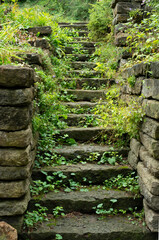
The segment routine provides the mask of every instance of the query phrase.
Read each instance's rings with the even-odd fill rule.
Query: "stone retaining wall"
[[[0,221],[4,220],[16,227],[19,230],[23,221],[23,215],[27,208],[28,202],[30,199],[30,190],[29,192],[31,170],[35,155],[35,143],[33,138],[31,121],[32,119],[33,106],[34,90],[34,70],[28,67],[12,66],[0,66],[0,137],[0,206]]]
[[[158,232],[159,210],[159,62],[154,62],[148,64],[142,63],[134,65],[132,68],[128,68],[123,72],[123,76],[126,81],[128,77],[135,76],[136,78],[136,82],[134,87],[130,87],[128,83],[123,86],[122,91],[122,98],[129,102],[129,99],[135,98],[142,97],[141,103],[145,112],[145,116],[140,128],[140,140],[132,139],[130,145],[131,150],[129,153],[128,160],[131,166],[138,172],[140,188],[141,193],[144,198],[144,204],[146,224],[152,232]]]

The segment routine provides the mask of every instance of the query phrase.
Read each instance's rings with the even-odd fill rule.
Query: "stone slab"
[[[9,199],[19,198],[23,196],[28,192],[29,188],[29,180],[24,180],[20,181],[14,181],[10,182],[5,181],[5,182],[0,181],[0,198],[11,198]]]
[[[19,199],[4,199],[6,200],[1,199],[0,204],[0,217],[5,216],[13,216],[20,215],[24,214],[27,209],[28,203],[30,199],[30,194],[28,191],[25,196]]]
[[[145,98],[152,98],[158,100],[159,100],[159,79],[148,78],[150,79],[145,79],[143,80],[143,84],[142,93]]]
[[[5,106],[1,107],[0,105],[0,117],[1,115],[0,122],[0,130],[13,131],[15,131],[25,129],[27,128],[31,121],[31,106],[27,107],[9,107]]]
[[[140,158],[146,168],[148,168],[151,174],[157,178],[159,178],[159,161],[153,158],[146,149],[142,146],[140,150]]]
[[[141,142],[148,151],[155,159],[159,159],[159,141],[152,138],[146,134],[145,134],[141,132],[140,133],[140,138]]]
[[[145,117],[143,122],[142,125],[141,130],[148,135],[156,140],[159,140],[159,122],[153,119],[146,117]]]
[[[127,216],[113,216],[107,217],[99,221],[99,216],[95,215],[90,215],[84,214],[85,215],[80,214],[72,214],[70,217],[69,215],[63,218],[53,219],[48,222],[44,222],[41,226],[32,232],[24,233],[20,236],[20,240],[28,238],[34,240],[40,239],[38,240],[44,240],[49,239],[47,240],[55,239],[56,234],[61,234],[64,240],[72,239],[81,240],[121,240],[156,240],[157,235],[153,235],[150,231],[143,227],[137,224],[132,224],[132,222],[128,220]]]
[[[131,167],[136,170],[137,169],[137,165],[139,161],[139,157],[136,156],[136,153],[135,155],[133,151],[130,151],[128,155],[128,161]]]
[[[115,8],[116,4],[122,2],[126,2],[124,3],[131,2],[131,0],[113,0],[111,6],[113,8]]]
[[[158,227],[159,215],[159,211],[158,213],[154,211],[150,208],[148,206],[145,200],[144,202],[145,218],[146,223],[148,227],[151,231],[152,232],[158,232]]]
[[[129,14],[117,14],[113,21],[113,25],[115,25],[119,23],[123,23],[127,22],[128,18],[129,18]]]
[[[4,221],[11,225],[12,226],[19,232],[23,231],[22,230],[22,228],[24,220],[24,215],[18,215],[16,216],[10,216],[0,217],[0,221]]]
[[[41,35],[50,35],[52,32],[52,30],[50,26],[43,26],[39,27],[35,27],[29,28],[26,30],[30,33],[37,34],[39,33]]]
[[[141,148],[141,143],[137,140],[134,138],[132,138],[130,142],[130,148],[137,157],[139,156],[140,146]]]
[[[159,77],[159,62],[151,62],[150,67],[150,69],[152,76],[153,77],[158,79]]]
[[[22,149],[6,148],[1,148],[0,151],[0,165],[2,166],[15,167],[25,166],[31,161],[30,154],[30,146],[26,147],[28,148]]]
[[[150,208],[156,211],[159,211],[159,196],[156,196],[150,193],[141,179],[140,178],[140,183],[139,181],[140,187],[140,191],[147,203]]]
[[[47,49],[51,50],[52,49],[50,44],[48,40],[46,39],[39,39],[35,40],[29,41],[29,44],[34,47],[38,47],[43,49]]]
[[[143,107],[145,108],[146,115],[149,117],[153,118],[157,120],[159,119],[159,101],[153,100],[147,100],[145,99],[143,103]]]
[[[118,3],[117,3],[115,7],[113,13],[114,11],[114,16],[116,16],[118,14],[128,14],[131,10],[135,9],[135,6],[130,2],[120,2]]]
[[[24,89],[0,89],[0,106],[21,106],[30,104],[32,102],[34,94],[33,93],[33,88],[26,88]]]
[[[126,34],[128,33],[117,33],[119,34],[115,35],[115,45],[118,46],[122,46],[120,47],[126,46],[126,40],[128,35]]]
[[[22,87],[29,87],[33,85],[34,83],[34,70],[31,68],[27,67],[15,66],[5,65],[1,65],[0,68],[0,86],[11,88]]]
[[[16,180],[21,180],[25,179],[30,178],[31,174],[31,169],[32,163],[30,162],[27,166],[17,167],[10,167],[0,166],[0,181],[7,180],[7,181]]]
[[[32,138],[32,131],[30,127],[28,129],[19,131],[12,132],[0,131],[0,147],[14,147],[23,148],[27,147],[30,143]]]
[[[75,191],[69,192],[71,193],[62,192],[62,191],[57,193],[53,192],[51,192],[42,197],[42,199],[38,200],[36,198],[31,200],[29,204],[29,211],[31,207],[31,210],[35,209],[35,202],[39,201],[38,202],[39,204],[48,208],[48,213],[52,213],[53,208],[57,206],[61,206],[64,208],[64,212],[72,212],[91,213],[95,212],[93,208],[99,204],[103,203],[103,208],[108,210],[111,206],[112,207],[116,209],[127,209],[130,207],[134,210],[136,206],[138,210],[142,208],[142,200],[141,196],[136,196],[135,198],[135,195],[125,191],[106,189],[108,190],[104,190],[101,188],[97,189],[97,187],[89,187],[87,192]],[[116,203],[112,204],[111,199],[117,199]]]
[[[156,178],[149,173],[148,169],[144,167],[143,163],[139,162],[137,168],[138,173],[139,177],[140,180],[141,178],[141,182],[143,182],[147,189],[150,193],[156,196],[159,196],[159,179]]]

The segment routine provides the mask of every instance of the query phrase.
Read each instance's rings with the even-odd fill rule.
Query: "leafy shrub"
[[[93,6],[92,4],[92,9],[90,9],[90,15],[89,19],[88,28],[90,30],[90,34],[89,35],[94,41],[105,38],[106,35],[111,31],[112,15],[112,10],[110,6],[110,5],[112,1],[110,0],[101,0],[100,2],[96,2]]]

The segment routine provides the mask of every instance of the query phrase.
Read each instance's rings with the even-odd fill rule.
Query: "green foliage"
[[[140,103],[135,100],[130,101],[128,106],[126,102],[121,99],[120,98],[120,88],[118,87],[113,87],[107,92],[106,97],[107,104],[105,105],[98,105],[96,109],[96,114],[100,115],[101,119],[101,123],[104,128],[109,127],[113,129],[115,133],[112,133],[112,141],[113,139],[113,135],[115,140],[120,139],[126,134],[127,134],[131,137],[130,138],[134,137],[138,137],[138,135],[139,125],[142,120],[144,115],[144,111],[141,107]]]
[[[93,6],[92,4],[92,9],[89,10],[90,14],[89,18],[88,29],[90,30],[90,34],[89,35],[94,41],[105,38],[108,33],[110,33],[111,29],[112,17],[112,10],[110,6],[112,1],[110,0],[102,0],[98,2],[96,2]]]
[[[27,211],[25,215],[24,222],[25,227],[29,228],[33,227],[38,223],[42,223],[44,221],[48,221],[47,214],[48,213],[46,213],[48,209],[47,208],[42,206],[39,204],[35,204],[35,208],[36,206],[37,210],[35,210],[32,212]]]
[[[135,86],[136,78],[135,76],[132,76],[127,79],[127,80],[130,86],[133,87]]]
[[[62,240],[63,238],[60,234],[56,234],[56,236],[55,240]]]
[[[58,206],[54,208],[53,211],[53,216],[56,218],[60,216],[65,216],[63,207],[59,206]]]
[[[116,188],[122,190],[129,191],[134,193],[138,193],[139,192],[138,177],[139,176],[135,176],[135,172],[132,173],[126,176],[124,176],[121,174],[120,173],[117,177],[113,177],[107,180],[106,179],[104,185],[105,185],[104,189],[107,188]]]

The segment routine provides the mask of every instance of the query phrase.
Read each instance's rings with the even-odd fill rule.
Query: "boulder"
[[[145,200],[144,202],[145,218],[145,219],[147,226],[151,231],[152,232],[158,232],[158,225],[159,213],[158,213],[154,211],[150,208],[148,206]]]
[[[0,222],[0,239],[3,240],[16,240],[18,239],[17,230],[15,229],[7,223],[5,222]]]
[[[148,135],[156,140],[159,140],[159,122],[153,119],[146,117],[145,117],[143,122],[142,125],[141,130]]]
[[[158,100],[159,100],[159,80],[157,79],[147,78],[149,79],[144,79],[143,82],[143,86],[142,93],[145,98],[152,98]]]
[[[143,106],[145,110],[147,116],[158,120],[159,118],[159,101],[153,100],[146,100],[146,98],[143,102]]]
[[[148,151],[155,159],[159,159],[159,140],[156,140],[152,138],[146,134],[145,134],[141,132],[140,133],[140,138],[141,142]]]
[[[32,86],[34,83],[34,71],[32,68],[19,66],[3,65],[1,65],[0,68],[0,86],[12,88],[14,87],[14,88],[18,87],[23,87],[23,88]]]
[[[128,155],[128,161],[131,167],[136,170],[137,169],[137,165],[139,161],[139,157],[136,156],[133,151],[130,151]]]

